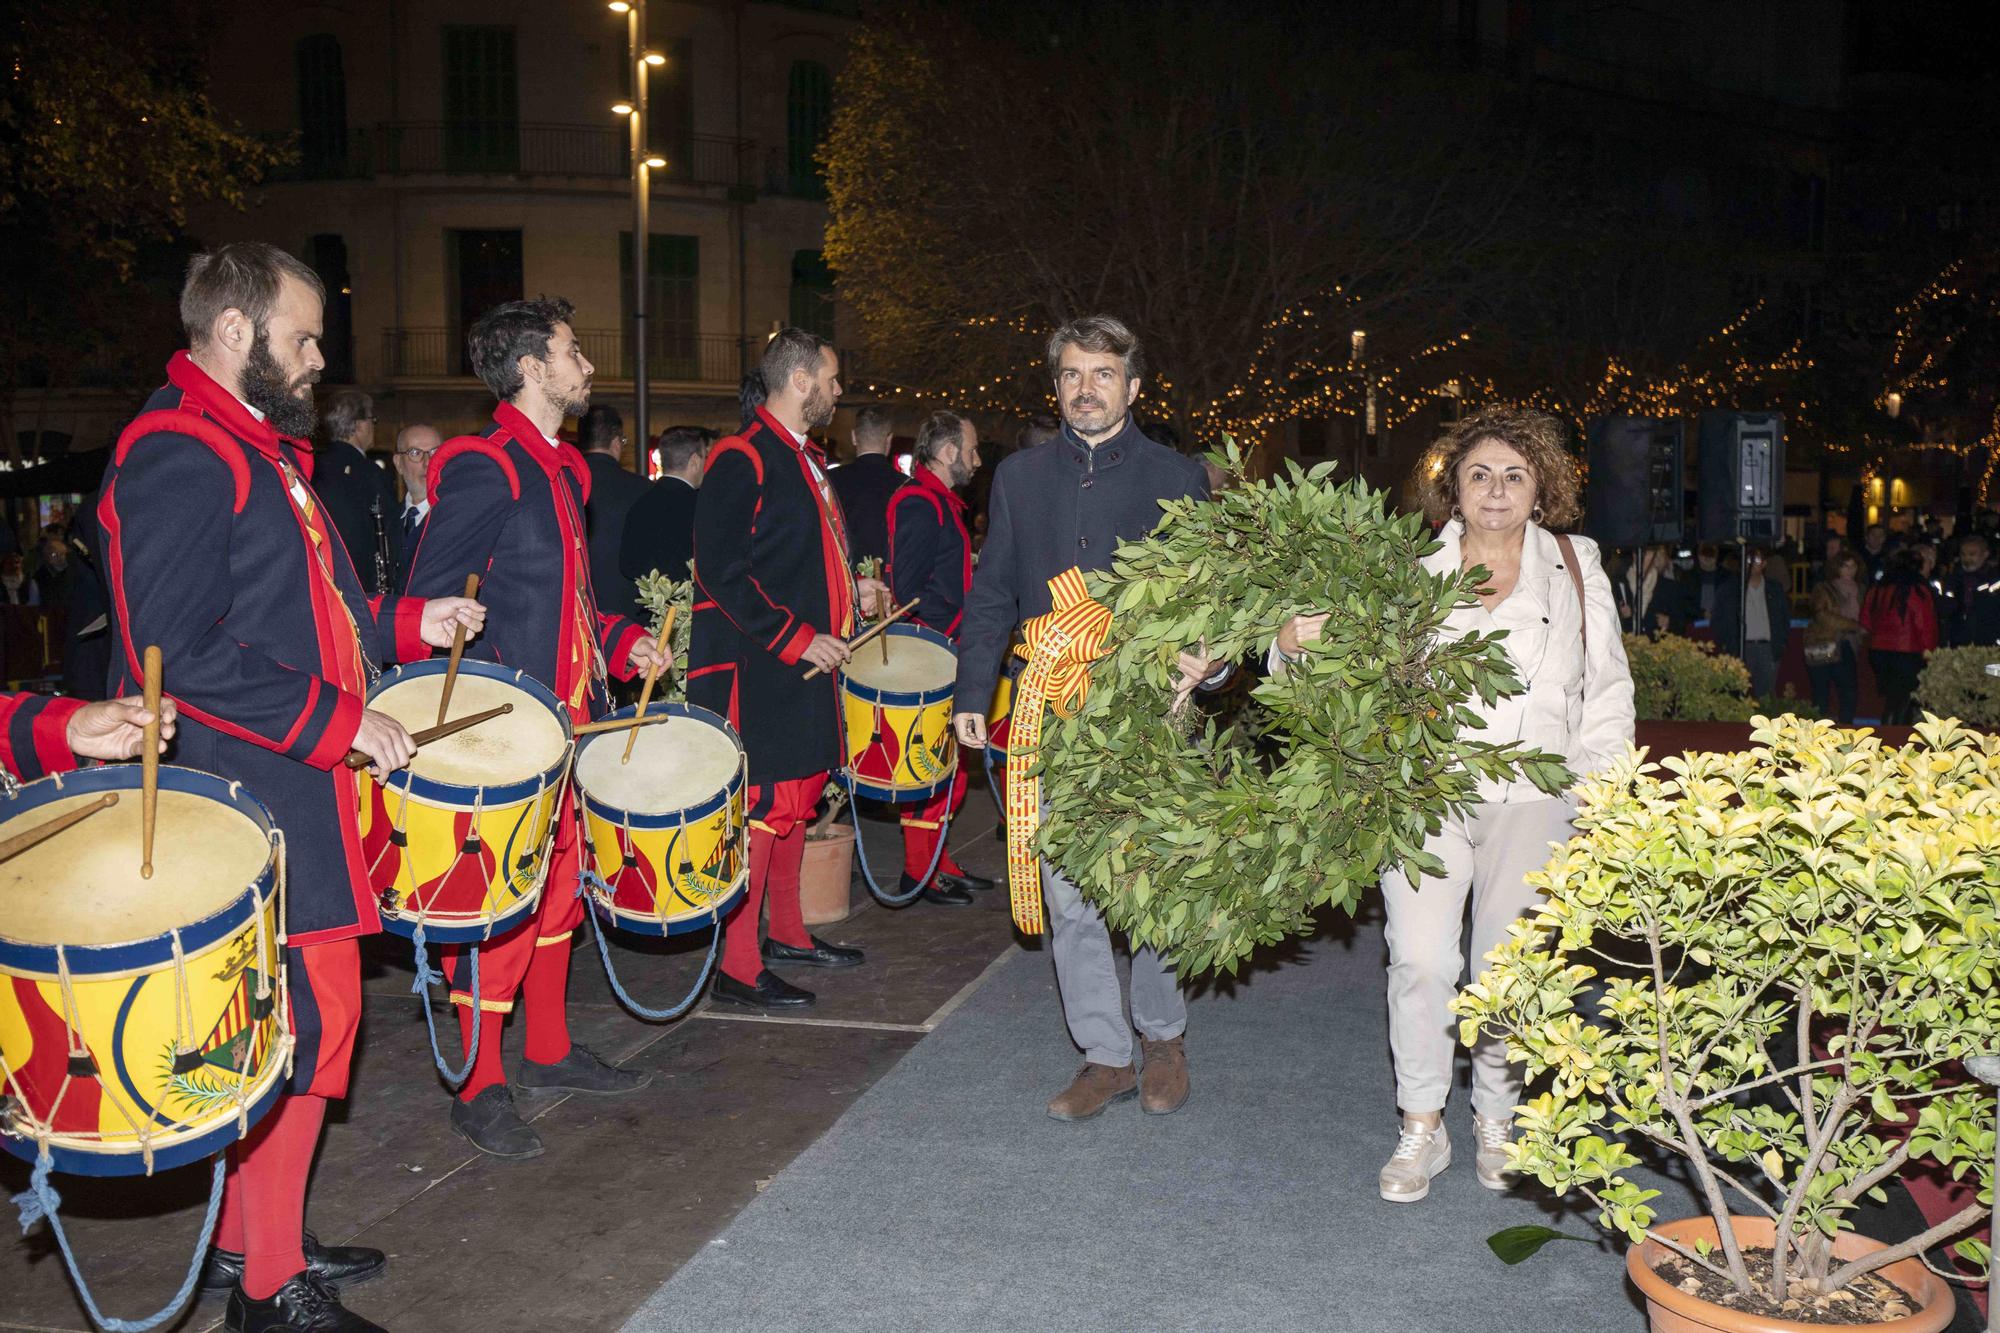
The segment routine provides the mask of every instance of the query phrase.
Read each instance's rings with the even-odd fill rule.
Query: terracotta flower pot
[[[1627,1273],[1646,1299],[1652,1333],[1827,1333],[1831,1330],[1856,1329],[1874,1333],[1941,1333],[1955,1316],[1955,1299],[1948,1285],[1913,1257],[1875,1271],[1908,1295],[1914,1313],[1902,1319],[1866,1324],[1812,1324],[1748,1313],[1713,1304],[1686,1293],[1654,1272],[1655,1266],[1673,1255],[1664,1246],[1650,1240],[1627,1251]],[[1698,1239],[1718,1240],[1713,1219],[1703,1216],[1659,1224],[1654,1229],[1674,1241],[1690,1245]],[[1776,1228],[1769,1218],[1731,1217],[1733,1231],[1744,1249],[1769,1248]],[[1850,1232],[1837,1239],[1832,1250],[1836,1259],[1847,1261],[1889,1248],[1882,1243]]]
[[[807,837],[800,873],[802,916],[808,927],[843,921],[852,911],[850,894],[856,829],[851,825],[835,823],[824,838]]]

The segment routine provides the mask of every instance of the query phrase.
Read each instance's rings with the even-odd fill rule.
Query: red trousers
[[[906,875],[913,881],[923,880],[932,870],[932,859],[936,857],[935,872],[942,874],[963,874],[948,849],[938,852],[938,843],[944,836],[943,823],[958,812],[966,797],[969,781],[968,754],[961,754],[958,768],[952,782],[935,796],[902,817]],[[971,762],[978,762],[974,754]]]
[[[500,1055],[506,1016],[513,1011],[517,995],[524,995],[525,1057],[538,1063],[556,1063],[570,1052],[566,1007],[572,935],[582,920],[583,904],[577,893],[581,848],[571,793],[565,795],[557,817],[556,832],[540,902],[530,918],[502,935],[474,946],[441,946],[453,1003],[459,1010],[463,1051],[471,1051],[476,1022],[479,1033],[476,1063],[458,1095],[468,1101],[487,1088],[505,1081]],[[468,952],[478,948],[479,1014],[474,1018]]]
[[[232,1147],[215,1239],[216,1248],[245,1255],[244,1290],[253,1299],[265,1299],[306,1267],[301,1247],[307,1182],[328,1102],[346,1095],[362,1000],[358,941],[352,938],[288,949],[288,987],[295,1047],[292,1087],[240,1143]]]
[[[753,986],[762,968],[760,918],[768,902],[770,938],[794,947],[811,948],[811,939],[801,918],[799,873],[804,851],[805,827],[825,791],[827,772],[803,778],[750,786],[745,796],[751,821],[749,880],[745,901],[731,916],[719,969],[734,979]]]

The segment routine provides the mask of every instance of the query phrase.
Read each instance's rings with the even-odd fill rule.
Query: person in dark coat
[[[475,371],[499,401],[487,432],[450,440],[432,457],[428,477],[432,507],[410,567],[409,590],[418,594],[463,588],[469,573],[483,576],[478,595],[492,611],[491,630],[465,648],[466,655],[523,669],[555,694],[574,724],[588,722],[610,708],[606,675],[626,680],[663,662],[657,646],[640,625],[600,609],[593,594],[583,515],[591,494],[591,474],[578,450],[556,437],[564,419],[587,409],[593,369],[575,336],[569,302],[554,298],[502,303],[476,320],[467,340]],[[513,1080],[522,1086],[599,1094],[633,1093],[649,1084],[651,1075],[613,1067],[570,1038],[566,993],[573,937],[584,910],[577,894],[581,856],[572,791],[559,803],[545,891],[533,917],[479,946],[478,996],[466,947],[444,949],[470,1072],[451,1107],[450,1126],[484,1153],[503,1158],[535,1157],[544,1148],[515,1107],[501,1055],[503,1025],[517,992],[523,996],[523,1056]]]
[[[638,620],[640,616],[635,587],[620,570],[620,554],[631,508],[650,488],[644,477],[627,469],[622,462],[626,443],[622,419],[612,407],[600,404],[590,407],[579,420],[578,443],[591,474],[590,500],[585,510],[592,583],[601,609]],[[638,461],[642,474],[647,462],[643,456]]]
[[[751,827],[748,895],[731,917],[714,991],[717,1000],[763,1009],[804,1007],[816,997],[772,973],[765,962],[848,968],[864,961],[861,951],[826,943],[808,934],[801,916],[798,879],[807,823],[842,755],[836,670],[846,659],[856,614],[875,614],[888,588],[878,581],[853,578],[844,519],[821,453],[809,436],[831,420],[838,391],[838,358],[832,346],[807,330],[785,329],[767,342],[761,368],[769,396],[748,429],[722,440],[709,452],[696,506],[693,610],[688,666],[687,700],[724,716],[736,729],[747,751]],[[770,937],[759,946],[759,919],[768,900]],[[811,666],[824,674],[804,679]]]
[[[979,465],[979,439],[972,421],[952,411],[937,411],[924,420],[917,433],[912,480],[897,492],[888,509],[889,562],[886,573],[897,605],[918,602],[911,619],[956,641],[974,568],[960,489],[970,482]],[[931,877],[919,894],[923,900],[946,906],[971,905],[971,892],[992,889],[994,881],[966,871],[941,844],[945,826],[966,799],[969,755],[961,756],[952,785],[919,808],[902,807],[905,864],[900,891],[906,894]]]
[[[1783,660],[1791,624],[1789,593],[1779,580],[1766,574],[1767,555],[1763,547],[1751,546],[1746,551],[1747,570],[1740,580],[1724,580],[1717,585],[1712,620],[1713,635],[1720,651],[1741,658],[1749,672],[1753,696],[1760,700],[1775,697],[1778,666]],[[1744,614],[1746,587],[1749,612]]]
[[[402,495],[391,531],[392,548],[396,564],[395,587],[407,587],[411,560],[419,544],[422,529],[430,510],[427,477],[430,461],[442,445],[440,433],[431,425],[413,422],[398,432],[393,459],[396,476],[401,485]]]
[[[316,486],[365,588],[378,595],[396,587],[396,561],[392,543],[386,561],[379,561],[378,516],[383,539],[390,540],[398,509],[393,478],[367,454],[375,437],[376,415],[371,396],[354,390],[340,390],[329,396],[321,421],[325,442],[316,453],[314,472]]]
[[[686,582],[692,566],[696,504],[707,456],[717,433],[698,426],[675,426],[662,433],[659,447],[662,474],[631,507],[619,556],[620,574],[634,582],[656,572]]]
[[[1959,565],[1946,580],[1943,612],[1947,621],[1947,642],[1952,646],[1989,646],[2000,642],[2000,563],[1992,558],[1990,544],[1986,538],[1975,533],[1964,538],[1959,544]]]
[[[106,697],[110,682],[114,636],[110,630],[110,602],[101,560],[102,538],[96,519],[98,493],[91,493],[73,517],[68,538],[70,561],[74,572],[63,661],[63,693],[74,698],[100,700]]]
[[[297,1045],[289,1094],[235,1149],[205,1286],[232,1287],[225,1319],[231,1330],[337,1329],[366,1333],[378,1327],[341,1309],[333,1284],[372,1277],[386,1262],[379,1250],[319,1247],[303,1235],[305,1188],[328,1102],[345,1095],[361,1009],[359,937],[380,929],[374,894],[361,851],[358,776],[343,760],[359,749],[379,776],[408,763],[415,749],[401,724],[365,704],[369,684],[382,662],[418,657],[485,622],[475,601],[368,597],[311,482],[312,385],[319,371],[323,289],[313,271],[273,245],[239,242],[193,259],[179,305],[191,344],[167,365],[167,382],[118,438],[102,489],[98,515],[115,614],[121,694],[136,693],[146,646],[162,649],[164,689],[179,711],[174,761],[242,784],[266,806],[285,835],[289,870],[285,903],[291,1019]]]
[[[867,405],[857,411],[853,433],[854,459],[833,469],[830,480],[842,506],[850,538],[850,558],[857,561],[865,558],[888,559],[887,512],[890,500],[908,479],[895,465],[891,456],[893,415],[885,405]]]
[[[1046,355],[1064,425],[1057,440],[1012,455],[997,468],[989,502],[988,526],[961,634],[953,720],[962,745],[980,749],[987,741],[987,713],[1001,665],[1017,627],[1053,608],[1050,580],[1067,571],[1106,569],[1119,542],[1143,537],[1160,523],[1163,501],[1208,495],[1202,465],[1146,438],[1129,414],[1141,388],[1142,352],[1136,336],[1116,318],[1095,316],[1071,321],[1051,334]],[[1164,1114],[1178,1109],[1189,1093],[1182,1043],[1187,1009],[1170,963],[1148,948],[1132,949],[1131,1020],[1128,1024],[1108,931],[1101,913],[1046,860],[1042,880],[1059,988],[1071,1036],[1084,1051],[1086,1065],[1071,1085],[1048,1105],[1050,1116],[1067,1122],[1091,1118],[1137,1089],[1146,1112]],[[1181,655],[1182,687],[1191,690],[1211,674],[1212,665],[1185,652]],[[1145,1042],[1144,1085],[1133,1067],[1132,1027],[1136,1024]]]

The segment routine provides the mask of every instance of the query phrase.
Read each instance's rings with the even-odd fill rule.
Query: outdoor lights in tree
[[[1364,330],[1354,330],[1350,336],[1350,363],[1359,363],[1365,355],[1367,335]]]
[[[1884,404],[1888,416],[1893,419],[1899,418],[1904,397],[1898,392],[1891,391],[1885,395]]]

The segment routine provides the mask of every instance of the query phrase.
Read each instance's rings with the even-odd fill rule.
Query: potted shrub
[[[1627,1268],[1645,1292],[1657,1328],[1790,1328],[1789,1318],[1942,1330],[1954,1314],[1951,1292],[1923,1263],[1925,1250],[1964,1236],[1991,1211],[1994,1103],[1957,1062],[1995,1049],[2000,1030],[2000,743],[1931,717],[1902,748],[1823,721],[1756,718],[1752,752],[1679,756],[1649,770],[1640,751],[1582,789],[1581,830],[1535,878],[1549,898],[1536,917],[1523,921],[1454,1004],[1468,1039],[1481,1025],[1503,1035],[1510,1055],[1547,1086],[1517,1110],[1516,1170],[1561,1194],[1582,1193],[1605,1225],[1632,1241]],[[1886,1244],[1854,1233],[1853,1212],[1910,1162],[1923,1158],[1977,1181],[1979,1199],[1939,1225]],[[1627,1177],[1641,1145],[1684,1157],[1706,1215],[1663,1224],[1647,1190]],[[1984,1268],[1988,1246],[1965,1237],[1959,1255]]]
[[[1935,649],[1928,655],[1918,681],[1915,699],[1926,709],[1939,715],[1955,717],[1968,724],[1984,730],[2000,730],[2000,679],[1985,673],[1988,666],[2000,662],[2000,647],[1987,645]]]
[[[837,782],[827,783],[822,812],[807,829],[800,874],[802,916],[808,926],[842,921],[852,912],[851,889],[856,833],[856,824],[836,822],[838,814],[848,801],[845,789]]]

